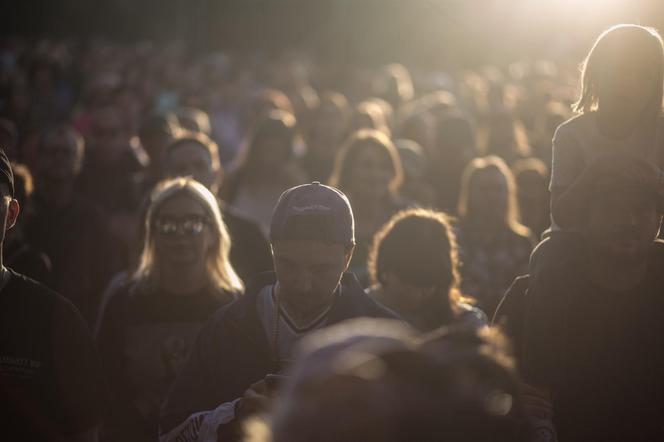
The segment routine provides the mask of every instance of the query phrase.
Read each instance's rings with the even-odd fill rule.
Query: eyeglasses
[[[206,217],[196,216],[179,218],[168,217],[158,218],[155,222],[155,229],[159,234],[167,235],[184,234],[190,236],[196,236],[202,233],[206,225],[209,225],[209,221]]]

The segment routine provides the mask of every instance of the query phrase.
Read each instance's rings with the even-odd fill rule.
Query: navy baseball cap
[[[277,240],[310,240],[336,244],[355,245],[354,228],[354,218],[349,200],[342,192],[335,188],[316,182],[291,188],[283,192],[278,201],[273,212],[270,230],[270,240],[273,242]]]
[[[12,171],[11,164],[4,150],[5,149],[0,148],[0,183],[3,183],[7,185],[10,195],[13,199],[14,193],[14,176]]]

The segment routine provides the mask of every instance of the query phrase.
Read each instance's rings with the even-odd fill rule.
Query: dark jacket
[[[269,343],[257,311],[257,296],[263,288],[276,282],[275,273],[265,273],[257,276],[247,288],[246,294],[236,302],[219,310],[207,323],[201,331],[187,362],[177,378],[161,413],[160,425],[162,433],[169,432],[193,413],[213,409],[222,403],[231,401],[241,396],[250,385],[262,379],[270,372],[271,364]],[[345,273],[341,282],[343,288],[334,303],[328,317],[328,325],[359,317],[373,317],[396,318],[393,313],[366,295],[353,274]]]

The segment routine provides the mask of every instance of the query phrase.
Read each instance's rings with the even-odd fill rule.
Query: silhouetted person
[[[664,136],[664,118],[662,114],[662,99],[664,86],[664,48],[661,37],[654,29],[633,25],[619,25],[608,29],[599,36],[583,63],[580,97],[573,108],[580,114],[559,126],[553,138],[553,154],[550,183],[552,212],[555,230],[559,229],[555,208],[556,202],[583,172],[585,168],[602,155],[609,153],[629,153],[650,161],[664,168],[664,149],[661,141]],[[574,226],[559,226],[564,230]]]
[[[171,392],[164,408],[160,427],[167,440],[175,440],[186,435],[210,434],[232,432],[236,409],[241,416],[256,405],[258,386],[244,396],[245,390],[269,374],[278,373],[287,367],[292,357],[292,348],[300,338],[312,331],[355,317],[392,317],[390,313],[366,295],[353,275],[346,273],[354,248],[353,216],[348,199],[339,191],[316,182],[289,189],[279,198],[271,223],[271,237],[275,274],[263,274],[248,285],[246,293],[239,301],[218,312],[200,333],[192,353]]]
[[[553,418],[561,441],[595,441],[618,440],[658,441],[664,438],[664,349],[661,344],[664,328],[660,313],[664,307],[662,267],[664,263],[664,245],[656,239],[664,210],[661,170],[646,161],[624,155],[605,155],[585,171],[592,179],[587,181],[579,180],[559,199],[557,219],[566,225],[578,225],[578,233],[573,235],[574,245],[535,280],[531,281],[527,296],[522,367],[526,380],[553,400]]]
[[[80,171],[85,151],[83,139],[70,126],[56,126],[47,129],[40,135],[37,162],[35,166],[33,211],[25,228],[26,238],[36,249],[44,251],[50,259],[53,267],[52,287],[76,305],[88,322],[92,324],[96,315],[101,294],[110,277],[119,267],[116,248],[111,242],[111,238],[103,212],[92,203],[82,197],[76,185],[76,179]]]
[[[16,441],[37,441],[52,442],[65,440],[92,442],[97,440],[97,428],[100,422],[101,408],[105,401],[102,395],[100,369],[92,338],[79,313],[71,303],[39,283],[3,266],[0,256],[0,373],[0,425],[4,439]],[[13,197],[14,189],[12,170],[4,151],[0,151],[0,245],[6,232],[13,226],[19,214],[19,205]]]

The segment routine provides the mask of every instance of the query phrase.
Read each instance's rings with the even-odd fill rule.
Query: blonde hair
[[[654,28],[630,24],[621,24],[609,28],[600,34],[581,66],[581,87],[580,96],[577,102],[573,104],[573,110],[578,113],[583,113],[596,110],[599,102],[598,87],[598,78],[600,73],[605,67],[608,58],[622,56],[618,49],[619,42],[623,43],[628,40],[633,41],[623,52],[637,48],[650,52],[649,59],[655,72],[657,80],[653,96],[652,111],[655,115],[661,111],[664,88],[664,47],[661,36]]]
[[[475,215],[469,208],[468,202],[474,177],[480,173],[486,172],[491,170],[498,171],[502,176],[506,183],[507,195],[507,204],[505,209],[504,220],[505,226],[509,228],[516,233],[523,236],[531,236],[530,230],[519,222],[520,217],[519,208],[516,193],[516,185],[513,173],[502,159],[494,155],[473,159],[465,169],[462,176],[458,212],[460,218],[473,218]]]
[[[239,293],[243,291],[244,287],[242,282],[230,263],[229,256],[231,241],[227,228],[223,220],[216,198],[205,186],[190,178],[176,178],[160,182],[150,195],[149,205],[145,219],[145,233],[143,247],[138,266],[132,279],[141,292],[153,291],[159,278],[154,236],[154,225],[159,211],[163,204],[176,196],[185,195],[197,201],[205,210],[211,222],[211,228],[215,236],[215,242],[208,252],[206,262],[207,274],[211,288],[217,289],[219,296],[224,296],[231,292]]]
[[[343,190],[347,190],[350,169],[360,152],[367,148],[371,147],[380,149],[389,159],[392,167],[392,178],[389,184],[389,190],[393,195],[397,193],[403,182],[403,171],[401,161],[397,149],[389,137],[384,133],[378,130],[372,129],[361,129],[354,133],[350,137],[344,145],[339,151],[336,156],[333,170],[329,179],[329,185]]]

